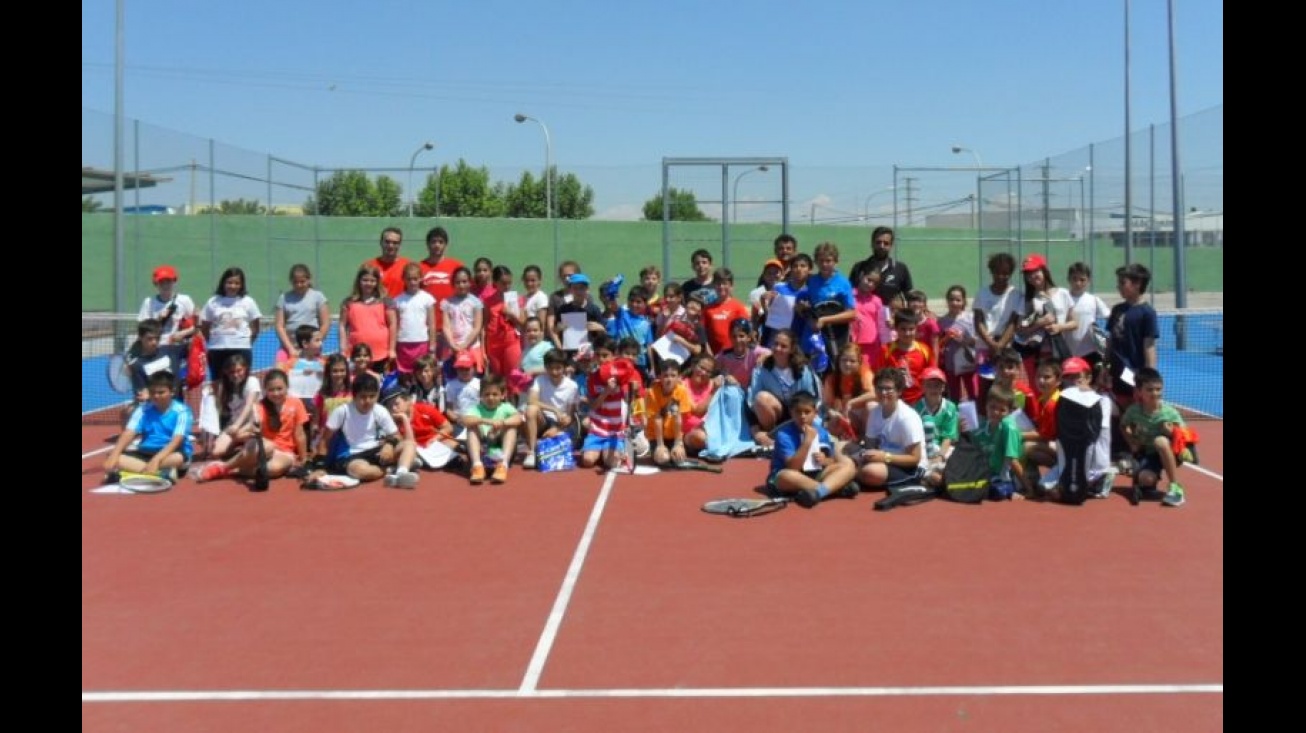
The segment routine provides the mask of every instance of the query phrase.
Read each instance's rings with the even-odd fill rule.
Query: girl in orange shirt
[[[197,481],[205,482],[233,475],[243,478],[256,477],[259,461],[259,439],[266,459],[267,478],[281,478],[294,467],[304,465],[308,452],[305,428],[309,418],[303,402],[288,392],[289,383],[287,374],[279,369],[272,369],[264,376],[262,397],[256,409],[260,428],[258,437],[247,441],[240,452],[226,461],[209,463],[198,472]]]
[[[873,379],[874,375],[872,369],[864,363],[861,349],[855,342],[848,342],[839,352],[834,369],[825,377],[822,396],[826,407],[826,425],[831,434],[842,440],[855,440],[864,429],[868,416],[865,405],[874,399]]]

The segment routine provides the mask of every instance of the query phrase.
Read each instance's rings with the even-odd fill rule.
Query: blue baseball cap
[[[568,280],[568,285],[581,285],[590,286],[590,280],[584,273],[577,273],[570,276]]]

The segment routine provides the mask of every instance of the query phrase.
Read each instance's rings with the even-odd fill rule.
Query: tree
[[[594,193],[592,187],[583,184],[575,174],[569,173],[559,178],[555,175],[553,194],[557,216],[563,219],[588,219],[595,213],[593,206]]]
[[[426,184],[418,197],[417,216],[494,217],[504,216],[506,189],[503,183],[491,184],[488,167],[472,168],[463,159],[459,159],[455,167],[441,166],[438,173],[428,176]]]
[[[245,215],[262,215],[267,213],[267,208],[259,203],[258,200],[246,200],[242,198],[235,200],[222,200],[219,204],[217,211],[218,214]]]
[[[592,188],[584,185],[575,174],[569,173],[560,177],[554,167],[552,196],[555,216],[561,219],[587,219],[594,214]],[[548,218],[547,204],[549,192],[544,179],[535,179],[532,173],[526,171],[516,185],[509,185],[505,197],[505,216],[521,218]]]
[[[504,215],[511,218],[547,218],[545,181],[541,179],[537,181],[531,172],[527,171],[522,174],[518,183],[507,186],[504,198]]]
[[[92,213],[100,211],[103,207],[103,203],[89,196],[84,196],[82,199],[82,213]]]
[[[677,189],[673,187],[667,189],[667,197],[670,201],[669,219],[673,221],[712,221],[698,207],[695,194],[691,191]],[[663,217],[663,196],[656,195],[643,204],[644,219],[651,221],[661,221]]]
[[[362,171],[352,170],[348,171],[337,171],[327,180],[318,183],[314,196],[310,196],[304,204],[305,215],[387,217],[398,216],[403,210],[401,199],[401,188],[395,180],[383,174],[374,182]]]

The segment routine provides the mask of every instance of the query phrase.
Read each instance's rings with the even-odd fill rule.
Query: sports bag
[[[963,433],[946,462],[943,471],[945,487],[942,495],[949,500],[960,503],[976,504],[982,502],[988,494],[991,474],[988,458],[983,449],[976,441],[971,433]]]
[[[206,342],[204,336],[197,331],[190,339],[186,362],[186,369],[185,386],[192,389],[198,387],[204,383],[208,373]]]
[[[572,440],[569,434],[565,431],[553,436],[539,439],[536,446],[537,469],[542,472],[570,471],[576,469]]]

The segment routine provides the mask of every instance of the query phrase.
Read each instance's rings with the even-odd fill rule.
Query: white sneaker
[[[394,480],[393,487],[405,489],[415,489],[419,481],[419,475],[415,472],[409,471],[404,473],[393,476]]]
[[[529,452],[523,459],[521,464],[524,469],[534,469],[536,466],[536,457],[533,452]]]
[[[1119,473],[1115,467],[1111,467],[1104,471],[1099,480],[1099,488],[1092,496],[1099,499],[1106,499],[1110,497],[1112,493],[1112,488]]]
[[[383,483],[384,487],[394,488],[398,487],[398,481],[399,477],[393,473],[389,473],[384,476]]]

